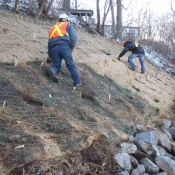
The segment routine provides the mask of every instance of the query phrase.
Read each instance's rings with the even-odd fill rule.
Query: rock
[[[146,172],[148,172],[152,174],[153,173],[158,173],[159,171],[159,167],[148,159],[149,158],[145,158],[141,159],[141,161],[142,164],[145,168]]]
[[[156,145],[158,142],[158,135],[156,131],[153,131],[149,132],[144,132],[137,134],[136,133],[135,139],[141,140],[147,142],[151,143]]]
[[[129,172],[127,171],[123,171],[118,175],[129,175]]]
[[[133,170],[131,174],[132,175],[139,175],[143,174],[144,171],[145,173],[145,169],[143,165],[139,164],[136,169]]]
[[[123,152],[124,153],[120,153],[116,154],[114,158],[115,158],[115,159],[122,169],[123,170],[130,171],[131,170],[131,166],[130,157],[128,154]]]
[[[171,134],[173,138],[174,142],[175,140],[175,127],[172,127],[167,130],[171,133]]]
[[[130,154],[130,159],[132,167],[135,168],[139,165],[139,163],[136,158],[131,155]]]
[[[135,138],[134,143],[137,147],[138,149],[144,152],[149,155],[152,155],[153,153],[153,148],[151,144],[149,143],[147,143],[141,140],[136,140]]]
[[[171,146],[172,148],[171,142],[166,134],[163,133],[159,131],[157,132],[158,134],[158,145],[164,148],[169,152],[171,152]]]
[[[155,159],[156,164],[157,164],[162,171],[164,171],[169,175],[175,175],[175,161],[174,161],[168,157],[166,156],[162,157],[159,157]]]
[[[123,151],[129,154],[135,153],[137,150],[136,144],[135,146],[133,143],[122,143],[121,146]]]
[[[171,120],[167,119],[168,120],[165,120],[161,123],[163,124],[162,128],[164,129],[168,129],[169,128],[171,124]]]

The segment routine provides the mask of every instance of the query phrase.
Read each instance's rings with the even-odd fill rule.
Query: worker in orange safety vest
[[[74,27],[69,23],[69,18],[66,14],[63,14],[59,15],[59,22],[55,25],[51,27],[49,31],[48,48],[48,55],[51,60],[52,65],[51,66],[48,70],[48,74],[50,78],[54,83],[58,83],[58,78],[57,80],[56,74],[60,71],[61,67],[62,59],[64,59],[67,67],[70,73],[73,80],[73,85],[77,87],[81,86],[81,82],[80,77],[78,73],[78,71],[73,61],[72,53],[75,46],[76,45],[77,37]]]

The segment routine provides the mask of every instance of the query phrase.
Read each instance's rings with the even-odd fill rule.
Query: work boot
[[[130,66],[128,68],[133,71],[135,71],[135,69]]]
[[[55,83],[58,83],[58,79],[56,77],[54,73],[50,68],[48,71],[49,78]]]
[[[46,59],[47,64],[51,64],[52,62],[50,57],[47,57],[47,61]]]
[[[81,87],[83,85],[79,84],[73,84],[75,88],[76,87]]]

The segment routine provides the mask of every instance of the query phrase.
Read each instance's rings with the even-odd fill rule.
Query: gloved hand
[[[46,59],[47,64],[51,64],[51,58],[49,57],[47,57],[47,61]]]
[[[120,57],[118,55],[117,59],[120,61]]]

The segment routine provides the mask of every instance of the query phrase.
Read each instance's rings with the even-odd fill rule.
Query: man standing
[[[72,52],[76,44],[77,36],[75,31],[72,25],[70,24],[69,23],[69,19],[67,15],[65,14],[61,14],[59,17],[59,21],[56,25],[51,27],[49,31],[48,50],[48,54],[51,59],[52,64],[50,68],[48,70],[48,74],[50,78],[54,83],[58,83],[58,80],[55,75],[60,71],[61,67],[62,59],[64,59],[67,67],[70,73],[73,80],[73,85],[77,87],[80,86],[81,86],[81,81],[76,67],[73,61]]]
[[[133,60],[134,58],[138,57],[141,65],[141,73],[144,74],[145,72],[144,56],[145,54],[143,47],[138,43],[135,43],[131,41],[122,41],[122,43],[120,44],[122,44],[124,48],[122,52],[121,52],[117,58],[120,62],[120,58],[127,52],[130,51],[133,53],[131,54],[130,54],[128,58],[128,63],[129,61],[130,65],[129,69],[133,70],[134,72],[136,68],[136,66]]]

